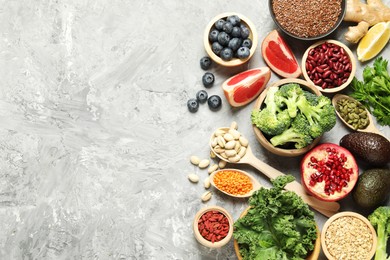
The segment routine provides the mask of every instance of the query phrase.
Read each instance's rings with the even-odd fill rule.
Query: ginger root
[[[346,9],[346,13],[343,21],[353,22],[357,22],[358,25],[349,27],[348,31],[345,35],[346,40],[352,43],[357,43],[367,32],[370,27],[380,22],[385,22],[390,21],[390,8],[384,4],[383,4],[381,0],[366,0],[367,4],[363,3],[359,0],[347,0]]]

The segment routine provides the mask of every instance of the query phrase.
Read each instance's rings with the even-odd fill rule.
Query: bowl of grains
[[[321,235],[321,244],[324,254],[329,260],[342,259],[371,259],[375,253],[377,242],[377,236],[373,227],[367,218],[355,212],[341,212],[334,215],[326,221],[323,227]]]
[[[333,32],[341,23],[345,15],[346,5],[346,0],[297,0],[293,1],[285,0],[269,0],[269,7],[271,15],[274,21],[281,30],[288,35],[294,38],[302,40],[316,40],[327,36]]]
[[[356,73],[356,58],[350,49],[344,44],[335,40],[327,39],[329,40],[321,40],[311,45],[305,52],[302,58],[302,73],[305,79],[317,87],[321,92],[328,93],[333,93],[341,91],[349,85],[353,79]]]

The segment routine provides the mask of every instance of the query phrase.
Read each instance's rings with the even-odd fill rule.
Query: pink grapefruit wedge
[[[271,70],[267,67],[257,68],[248,70],[240,73],[228,79],[223,83],[222,87],[226,98],[231,106],[236,107],[240,107],[245,105],[249,103],[255,99],[264,89],[268,82],[271,76]]]
[[[302,72],[296,59],[293,53],[290,48],[281,36],[277,30],[273,30],[265,37],[262,43],[262,54],[265,61],[272,71],[284,78],[296,78],[300,76]]]

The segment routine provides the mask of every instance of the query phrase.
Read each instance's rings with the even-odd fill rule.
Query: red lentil
[[[305,38],[318,36],[326,33],[332,29],[335,25],[341,12],[341,0],[293,0],[295,1],[287,0],[272,0],[272,8],[276,19],[283,28],[290,33],[299,37]]]
[[[212,210],[214,211],[209,211],[205,213],[199,218],[198,223],[198,229],[201,236],[207,240],[212,242],[212,243],[220,241],[226,237],[228,233],[230,228],[228,218],[222,213],[218,211]]]
[[[251,179],[247,176],[237,171],[228,170],[224,170],[216,173],[213,180],[217,188],[226,192],[233,195],[242,195],[246,194],[252,190],[253,189],[253,185]]]

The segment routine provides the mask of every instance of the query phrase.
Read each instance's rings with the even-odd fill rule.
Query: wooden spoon
[[[336,94],[332,99],[332,103],[335,108],[336,113],[343,123],[348,127],[353,130],[363,132],[368,132],[375,133],[379,134],[383,136],[383,135],[376,127],[373,120],[372,116],[366,107],[365,107],[358,101],[352,97],[351,97],[347,95],[340,94]],[[369,122],[369,123],[366,128],[362,129],[356,129],[351,125],[344,120],[339,112],[337,108],[337,104],[339,100],[344,99],[344,98],[358,103],[359,105],[360,103],[365,110],[366,110]]]
[[[306,193],[305,189],[301,184],[296,181],[287,184],[284,190],[292,191],[296,193],[310,206],[315,209],[319,212],[328,217],[330,217],[336,213],[337,213],[340,207],[339,203],[335,202],[328,202],[320,200]],[[274,179],[280,176],[285,174],[279,171],[255,157],[249,145],[248,144],[245,155],[236,163],[239,164],[248,164],[252,166],[260,171],[270,179]],[[227,162],[231,163],[231,162],[219,155],[214,149],[211,143],[214,136],[214,132],[210,138],[209,145],[211,150],[215,153],[218,158]],[[227,131],[229,130],[228,126],[223,128],[219,129]]]
[[[241,170],[235,169],[223,169],[213,172],[210,176],[210,182],[212,186],[213,186],[220,191],[232,197],[239,198],[245,198],[250,197],[253,193],[255,191],[259,189],[260,189],[261,185],[253,176],[246,172]],[[253,187],[252,190],[245,194],[241,195],[234,195],[223,190],[217,187],[214,182],[214,178],[217,173],[221,172],[224,171],[235,171],[246,176],[250,178]]]

